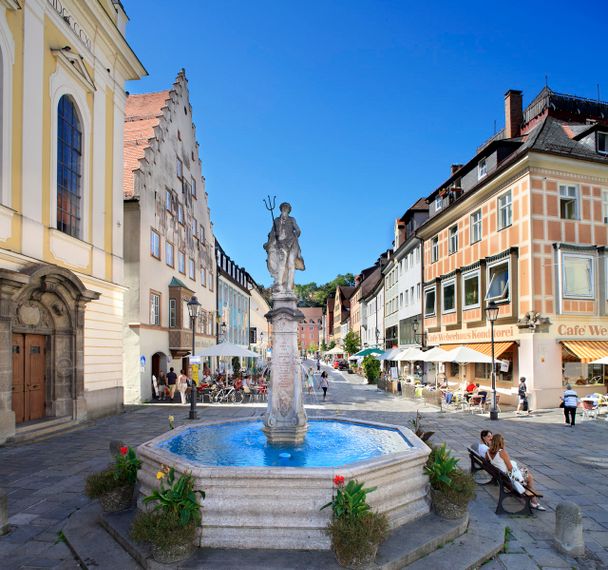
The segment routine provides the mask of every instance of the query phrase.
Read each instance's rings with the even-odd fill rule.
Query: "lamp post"
[[[195,354],[195,332],[196,322],[199,312],[201,304],[198,301],[197,297],[193,295],[187,303],[188,310],[192,325],[192,358]],[[197,399],[196,388],[196,384],[193,377],[192,379],[190,408],[189,417],[190,421],[198,419],[196,408]]]
[[[377,327],[375,330],[376,344],[376,348],[379,348],[379,340],[380,332]]]
[[[420,324],[417,318],[414,318],[414,320],[412,323],[412,327],[414,334],[414,341],[416,342],[419,336],[420,338],[420,344],[422,348],[422,349],[426,348],[427,335],[426,331],[419,334],[417,334],[417,330],[419,329]]]
[[[492,408],[490,412],[490,420],[498,420],[497,400],[496,383],[495,355],[494,334],[494,324],[497,319],[499,311],[499,307],[493,300],[488,303],[486,310],[487,319],[490,321],[491,329],[491,344],[492,366],[492,370],[491,374],[493,399],[492,402]]]

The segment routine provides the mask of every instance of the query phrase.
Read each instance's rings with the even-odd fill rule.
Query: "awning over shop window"
[[[608,355],[608,341],[560,341],[563,346],[574,355],[583,363],[588,363]]]
[[[441,345],[440,348],[447,351],[451,350],[460,346],[465,346],[490,357],[492,353],[492,343],[469,343],[471,344],[459,345]],[[499,359],[503,354],[516,344],[516,343],[512,341],[510,342],[495,342],[494,345],[495,359]]]

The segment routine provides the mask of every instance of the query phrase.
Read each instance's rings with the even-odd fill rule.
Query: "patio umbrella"
[[[358,352],[353,355],[355,357],[363,357],[371,354],[374,355],[379,355],[383,354],[384,350],[377,348],[364,348]]]
[[[407,361],[411,362],[418,361],[423,361],[426,353],[416,347],[409,347],[400,352],[396,357],[396,360],[401,361]]]
[[[344,349],[341,348],[337,346],[335,346],[335,347],[325,352],[325,354],[335,355],[339,354],[343,354],[345,353]]]
[[[261,355],[242,346],[227,342],[223,342],[203,349],[195,356],[208,357],[242,357],[246,358],[248,357],[257,358]]]
[[[383,353],[379,358],[379,360],[388,361],[396,360],[396,356],[401,352],[401,349],[397,348],[393,348]]]
[[[424,357],[420,359],[425,362],[447,362],[450,360],[446,358],[448,352],[439,347],[435,347],[424,353]]]
[[[465,346],[459,346],[451,350],[446,353],[447,359],[443,362],[455,362],[460,364],[471,363],[479,363],[492,364],[492,358],[480,352]]]
[[[591,364],[603,364],[608,365],[608,356],[606,356],[599,359],[592,361]]]

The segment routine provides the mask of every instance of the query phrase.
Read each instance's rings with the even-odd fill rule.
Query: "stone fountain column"
[[[271,380],[268,398],[268,406],[264,418],[264,431],[270,444],[279,443],[298,444],[303,441],[307,430],[307,418],[303,407],[302,388],[302,368],[299,362],[297,339],[298,323],[304,319],[303,313],[297,309],[297,297],[291,292],[273,293],[273,308],[266,316],[272,327],[272,347]]]

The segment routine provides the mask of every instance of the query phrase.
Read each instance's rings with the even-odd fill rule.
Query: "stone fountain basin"
[[[139,472],[140,490],[139,507],[144,508],[141,499],[159,485],[155,475],[161,465],[173,466],[177,474],[191,472],[196,482],[196,488],[205,491],[202,527],[197,536],[197,544],[202,547],[324,550],[330,548],[330,541],[325,531],[331,515],[331,509],[320,510],[332,497],[333,477],[338,474],[348,479],[362,480],[367,487],[377,486],[377,490],[367,496],[373,509],[387,514],[391,528],[396,528],[429,512],[427,497],[428,479],[423,468],[430,450],[412,431],[400,426],[340,417],[338,421],[377,428],[397,430],[411,444],[409,449],[337,467],[230,467],[202,466],[158,446],[192,427],[249,422],[260,418],[228,420],[190,424],[168,432],[140,446],[137,452],[142,461],[142,468]],[[337,420],[327,416],[316,419]]]

